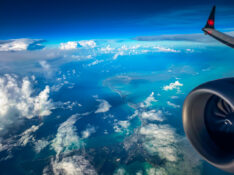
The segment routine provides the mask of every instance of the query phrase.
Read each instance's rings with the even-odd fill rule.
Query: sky
[[[23,38],[43,39],[49,42],[54,43],[64,42],[70,40],[93,39],[100,39],[133,38],[139,36],[146,36],[168,34],[201,33],[201,29],[204,25],[211,8],[214,3],[217,5],[217,27],[225,31],[232,31],[233,27],[232,23],[234,16],[233,11],[234,5],[234,1],[230,0],[198,0],[194,1],[182,0],[166,0],[162,1],[152,0],[111,0],[49,0],[0,0],[0,40]]]

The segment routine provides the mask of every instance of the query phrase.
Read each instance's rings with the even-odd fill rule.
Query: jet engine
[[[183,124],[185,132],[189,140],[193,146],[203,158],[211,164],[225,171],[229,172],[234,173],[234,78],[225,78],[205,83],[192,90],[185,100],[183,108]]]

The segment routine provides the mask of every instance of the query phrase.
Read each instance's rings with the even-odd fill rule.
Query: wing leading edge
[[[216,30],[215,29],[214,25],[215,23],[215,10],[216,8],[217,7],[213,6],[212,10],[208,19],[206,25],[202,30],[207,34],[219,41],[233,48],[234,48],[234,37],[228,35],[223,33]]]

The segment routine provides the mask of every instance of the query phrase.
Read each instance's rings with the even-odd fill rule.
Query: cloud
[[[34,149],[36,153],[40,153],[41,151],[42,150],[49,145],[49,141],[42,139],[43,140],[39,140],[35,141],[34,146],[35,144]]]
[[[125,169],[123,168],[118,168],[114,174],[115,175],[127,175],[127,173]]]
[[[176,96],[171,96],[171,99],[178,99],[180,97]]]
[[[78,41],[71,41],[62,43],[56,48],[52,47],[48,47],[42,50],[38,50],[33,52],[26,50],[19,52],[0,52],[0,62],[1,60],[0,69],[3,72],[16,72],[22,73],[22,70],[24,70],[23,74],[35,72],[40,74],[42,71],[40,67],[38,67],[38,62],[42,61],[40,65],[45,67],[43,62],[50,63],[54,63],[50,65],[52,74],[54,72],[63,64],[68,63],[73,61],[77,61],[87,60],[105,54],[109,53],[112,55],[106,55],[102,58],[112,57],[112,59],[117,59],[121,56],[127,56],[145,54],[143,51],[146,50],[150,53],[156,53],[160,50],[152,48],[156,46],[156,44],[151,42],[144,44],[140,45],[139,42],[134,41],[134,42],[114,40],[105,42],[99,40],[94,48],[93,48],[95,44],[91,44],[94,42],[87,42],[90,43],[85,45],[86,41],[83,41],[82,47]],[[88,65],[90,66],[95,65],[101,62],[101,60],[92,60],[94,61]],[[167,50],[167,52],[175,50],[176,51],[179,49],[175,49],[171,50]],[[166,52],[167,46],[164,52]],[[46,73],[45,76],[49,76]],[[20,66],[21,69],[17,68]]]
[[[124,121],[119,121],[116,123],[115,123],[113,128],[115,132],[123,132],[123,130],[125,130],[130,126],[130,122],[126,120],[122,120]]]
[[[32,134],[38,130],[42,125],[41,123],[40,125],[36,126],[34,125],[30,128],[24,131],[20,136],[21,138],[18,140],[18,144],[16,145],[25,146],[27,145],[29,141],[35,141],[35,139]]]
[[[191,53],[195,52],[194,51],[194,49],[186,49],[186,52]]]
[[[96,42],[92,40],[85,40],[77,42],[83,47],[95,48],[96,46]]]
[[[141,45],[137,44],[131,45],[128,43],[128,45],[126,45],[124,44],[117,47],[113,50],[107,51],[105,49],[103,50],[107,53],[113,53],[113,60],[119,59],[118,58],[119,56],[130,55],[137,55],[151,53],[161,52],[172,53],[177,53],[181,52],[180,50],[176,50],[172,48],[168,48],[160,46],[155,46],[155,44],[149,43],[150,44]]]
[[[123,145],[126,151],[130,152],[133,146],[134,156],[138,156],[137,153],[146,159],[145,160],[151,164],[147,167],[142,170],[148,174],[173,174],[177,175],[182,174],[200,174],[201,166],[200,158],[193,150],[184,136],[177,134],[175,128],[165,123],[166,121],[164,116],[163,111],[149,110],[144,106],[136,105],[132,107],[136,110],[133,115],[137,115],[141,121],[141,125],[132,135],[125,139]],[[129,154],[128,159],[132,160],[134,158]],[[138,171],[140,175],[143,172]],[[160,162],[160,166],[158,166],[158,162]],[[155,116],[153,115],[158,114]]]
[[[65,43],[60,43],[60,49],[63,50],[70,50],[77,49],[77,47],[78,43],[74,41],[70,41]]]
[[[96,131],[95,127],[91,126],[89,126],[83,131],[82,132],[82,138],[86,138],[90,137],[90,135],[96,132]]]
[[[148,124],[148,125],[141,127],[139,133],[144,136],[145,136],[146,139],[143,145],[146,149],[150,153],[153,155],[156,153],[157,154],[163,159],[165,159],[169,161],[177,161],[178,156],[177,153],[177,149],[176,144],[178,137],[173,128],[172,128],[168,125],[164,125]]]
[[[113,53],[115,53],[113,57],[113,60],[116,60],[119,56],[130,55],[134,55],[141,54],[144,52],[140,52],[136,51],[140,48],[140,45],[126,46],[125,44],[120,46],[119,46],[117,50],[118,51]]]
[[[108,111],[110,111],[108,110],[112,107],[111,106],[108,102],[108,101],[101,99],[96,99],[96,101],[100,102],[100,103],[97,110],[96,109],[95,113],[104,113]]]
[[[97,60],[93,61],[93,62],[88,64],[89,67],[92,66],[96,65],[100,63],[104,62],[104,60]]]
[[[167,91],[170,90],[177,89],[178,91],[179,87],[182,87],[184,85],[182,84],[178,81],[173,82],[175,83],[170,83],[170,84],[163,87],[163,90]]]
[[[109,45],[105,46],[107,47],[103,47],[99,50],[102,52],[108,54],[106,53],[110,53],[116,49],[114,48],[113,48]]]
[[[117,53],[113,56],[113,60],[116,60],[119,56],[123,56],[125,54],[123,53],[125,52],[121,51]]]
[[[88,160],[87,160],[82,156],[77,155],[73,155],[73,156],[58,158],[57,156],[56,159],[51,159],[51,161],[50,166],[46,167],[43,171],[43,175],[51,174],[58,175],[97,175],[96,171],[95,170]]]
[[[42,61],[39,61],[39,63],[43,70],[45,75],[48,77],[52,77],[53,73],[53,70],[51,66],[48,62],[49,61],[44,60],[40,60]]]
[[[177,105],[169,101],[167,101],[167,104],[172,107],[175,108],[180,108],[180,105]]]
[[[136,175],[143,175],[143,172],[141,170],[137,172]],[[148,174],[149,174],[149,173],[148,172]]]
[[[57,131],[57,132],[56,136],[54,140],[52,140],[51,147],[55,150],[56,154],[55,158],[51,158],[51,161],[49,166],[45,167],[43,171],[43,175],[51,174],[58,175],[67,175],[86,174],[95,175],[97,174],[94,168],[93,167],[85,157],[80,155],[74,155],[74,152],[70,151],[73,149],[80,149],[80,141],[76,131],[75,123],[79,120],[79,115],[77,114],[78,115],[73,115],[60,125]],[[88,132],[83,134],[84,137],[88,137],[90,134],[95,132],[93,127],[89,126],[84,132]],[[88,115],[88,113],[83,113],[85,114],[80,114],[83,116]]]
[[[51,68],[49,64],[44,60],[40,61],[39,62],[39,63],[42,67],[44,69],[47,71],[49,71]]]
[[[31,119],[37,116],[42,117],[50,115],[53,108],[53,104],[49,98],[50,89],[47,85],[44,90],[43,90],[37,95],[32,95],[35,94],[30,80],[28,77],[23,78],[22,80],[18,82],[18,77],[14,75],[5,74],[5,75],[0,77],[0,108],[1,106],[0,115],[0,131],[5,133],[5,129],[9,126],[16,125],[17,121],[23,118]]]
[[[126,129],[127,128],[128,128],[130,124],[129,121],[125,120],[126,121],[119,121],[118,123],[121,127]]]
[[[160,52],[167,52],[178,53],[182,51],[178,50],[175,50],[170,48],[166,48],[157,46],[153,48],[156,49]]]
[[[165,169],[161,167],[155,168],[151,167],[153,168],[150,168],[146,170],[147,174],[152,175],[168,175],[168,174]]]
[[[41,44],[46,41],[45,40],[37,39],[14,39],[10,40],[0,40],[0,51],[19,51],[32,50],[36,50],[44,48],[45,47]]]
[[[82,107],[82,104],[81,104],[76,101],[68,101],[64,102],[56,102],[56,106],[57,108],[61,108],[65,110],[72,110],[77,107]]]
[[[36,141],[34,137],[34,133],[44,124],[42,123],[38,125],[33,125],[29,128],[25,130],[21,133],[17,135],[9,136],[8,134],[7,138],[1,137],[0,138],[0,152],[5,151],[7,151],[9,154],[7,158],[5,159],[11,158],[12,148],[17,147],[23,147],[27,145],[29,143],[34,143],[35,145],[35,141]]]
[[[152,92],[149,97],[148,96],[144,102],[140,104],[140,107],[147,107],[151,106],[152,102],[157,102],[157,101],[154,97],[154,92]]]
[[[157,110],[152,110],[148,111],[145,111],[141,113],[142,120],[143,119],[144,119],[152,121],[161,121],[165,120],[163,118],[163,114],[161,110],[155,111]]]
[[[146,170],[147,174],[157,175],[160,174],[165,175],[169,174],[178,175],[186,175],[191,174],[196,175],[200,175],[202,171],[202,163],[201,159],[185,138],[181,139],[181,136],[177,141],[179,142],[175,143],[175,147],[177,152],[177,160],[175,161],[165,161],[165,159],[164,158],[164,163],[160,164],[160,166],[154,166],[152,165],[147,167]]]
[[[166,124],[162,124],[165,118],[162,110],[147,110],[147,106],[143,105],[145,106],[140,105],[139,108],[135,112],[140,119],[142,124],[138,131],[136,133],[137,136],[141,141],[144,149],[152,156],[158,155],[162,160],[164,159],[170,162],[176,162],[178,158],[177,150],[178,148],[177,142],[180,137],[178,136],[173,128]],[[148,97],[153,97],[154,93],[150,93],[152,94]],[[158,124],[154,124],[156,120]],[[125,144],[129,146],[129,143]],[[153,99],[149,100],[150,101]]]
[[[79,142],[79,138],[76,133],[76,129],[75,124],[78,119],[78,117],[77,115],[73,115],[64,122],[60,125],[57,131],[56,137],[53,140],[51,145],[53,149],[54,149],[58,156],[61,152],[65,152],[71,150],[69,149],[76,148],[76,149],[80,148]]]
[[[60,47],[58,47],[62,50],[73,50],[78,48],[78,46],[84,47],[87,48],[92,48],[96,47],[96,42],[92,40],[85,40],[81,41],[69,41],[65,43],[60,43]]]

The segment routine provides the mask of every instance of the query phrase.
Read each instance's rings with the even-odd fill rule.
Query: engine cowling
[[[221,169],[229,172],[234,173],[234,78],[226,78],[205,83],[192,90],[185,100],[183,108],[183,124],[185,132],[188,138],[191,143],[201,156],[211,164]]]

